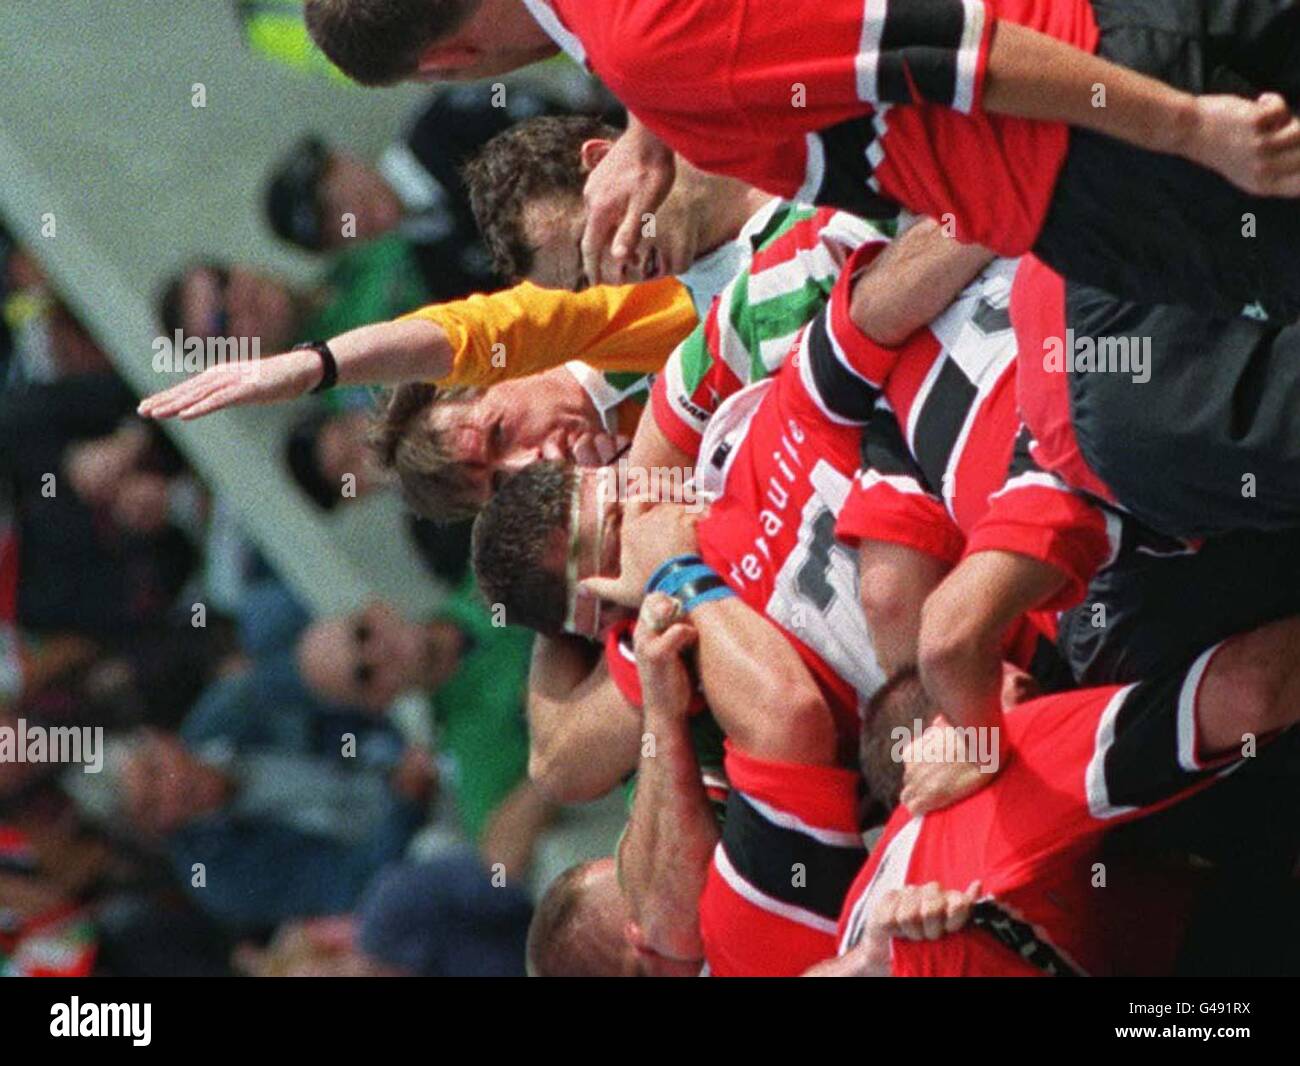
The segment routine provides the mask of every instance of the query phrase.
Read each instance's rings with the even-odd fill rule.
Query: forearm
[[[409,318],[393,322],[382,322],[357,328],[330,340],[330,346],[336,358],[340,384],[396,385],[406,382],[431,381],[447,376],[452,371],[454,352],[443,329],[430,320]],[[307,351],[307,356],[314,360],[315,354]]]
[[[830,766],[836,762],[837,742],[833,719],[817,684],[792,644],[776,625],[735,596],[699,605],[691,614],[697,630],[699,675],[709,708],[731,741],[756,758]]]
[[[998,21],[990,48],[984,91],[984,110],[1030,119],[1057,121],[1099,132],[1143,148],[1166,153],[1180,153],[1195,121],[1194,97],[1161,82],[1014,23]]]
[[[635,767],[641,726],[638,713],[619,693],[602,662],[592,662],[589,644],[577,638],[538,636],[534,646],[527,707],[530,741],[529,776],[553,801],[568,803],[587,802],[607,793]]]
[[[1001,716],[1002,647],[1006,631],[1016,619],[1053,595],[1067,580],[1061,571],[1037,560],[1003,550],[974,553],[958,565],[926,601],[922,611],[918,656],[920,676],[927,690],[955,727],[994,725]]]
[[[556,812],[554,806],[535,784],[525,780],[503,799],[488,821],[481,840],[480,849],[485,864],[490,868],[499,864],[503,868],[508,882],[513,882],[525,874],[531,862],[538,837]]]
[[[875,259],[854,284],[851,308],[853,322],[868,338],[885,347],[896,346],[937,317],[993,258],[993,253],[978,245],[961,243],[960,234],[948,232],[940,222],[927,218],[917,222]]]
[[[633,807],[619,853],[620,877],[634,917],[652,950],[680,960],[703,957],[699,928],[698,903],[720,832],[703,784],[692,744],[687,717],[678,711],[668,713],[650,704],[646,709],[645,733]]]
[[[946,561],[907,546],[883,541],[863,540],[859,548],[859,584],[861,600],[878,662],[888,677],[902,669],[916,664],[923,606],[932,591],[939,585],[950,568]]]

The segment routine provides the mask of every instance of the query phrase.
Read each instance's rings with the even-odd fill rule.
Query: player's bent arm
[[[529,777],[552,801],[563,803],[586,803],[608,793],[635,768],[642,730],[640,713],[619,690],[599,652],[586,641],[575,637],[553,638],[539,635],[534,645],[527,705],[530,742]]]
[[[633,806],[618,855],[620,881],[645,944],[657,953],[675,959],[699,959],[704,956],[699,920],[699,900],[720,833],[703,784],[691,738],[688,713],[692,687],[680,655],[690,628],[679,623],[661,635],[643,623],[638,626],[636,649],[644,696],[645,732]],[[671,606],[663,596],[647,604],[641,616]]]
[[[860,597],[879,663],[887,676],[891,676],[903,668],[916,665],[923,607],[929,595],[941,582],[951,567],[946,561],[911,547],[891,542],[864,539],[859,545],[859,577]]]
[[[668,438],[657,421],[653,409],[649,409],[641,416],[627,455],[627,466],[629,471],[650,471],[656,469],[681,470],[681,484],[693,473],[696,457],[685,452]],[[658,482],[648,481],[652,485]]]
[[[1213,655],[1201,680],[1197,701],[1200,711],[1197,715],[1198,747],[1207,757],[1241,750],[1247,735],[1255,737],[1290,726],[1300,719],[1300,617],[1275,622],[1224,642]]]
[[[961,243],[960,234],[948,232],[940,222],[926,218],[915,223],[877,257],[854,283],[850,312],[854,325],[873,341],[885,347],[897,346],[941,314],[967,285],[993,258],[993,253],[978,245]]]
[[[1285,100],[1275,92],[1255,101],[1225,96],[1195,96],[1018,24],[999,20],[994,30],[983,91],[984,109],[1030,119],[1063,122],[1110,136],[1148,150],[1182,156],[1222,175],[1257,196],[1300,196],[1300,122],[1288,112]]]
[[[927,691],[956,727],[995,725],[1001,715],[1002,643],[1009,626],[1026,611],[1048,600],[1067,583],[1067,577],[1058,569],[1033,558],[1011,552],[990,550],[972,553],[957,566],[927,598],[921,612],[917,665]]]
[[[833,719],[817,683],[790,642],[774,623],[735,596],[698,605],[690,614],[698,633],[699,679],[711,712],[730,741],[755,758],[820,765],[836,765],[837,739]]]

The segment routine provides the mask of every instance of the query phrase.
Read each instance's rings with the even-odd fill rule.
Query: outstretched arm
[[[965,558],[929,596],[922,610],[918,657],[919,672],[927,691],[955,726],[992,726],[1001,717],[1002,645],[1009,626],[1025,612],[1050,599],[1068,580],[1060,570],[1037,559],[1007,551],[980,551]]]
[[[393,385],[408,382],[430,382],[443,386],[485,386],[549,369],[575,358],[599,369],[645,373],[660,370],[674,346],[693,330],[697,317],[690,296],[675,279],[666,278],[638,285],[592,287],[580,293],[544,289],[526,282],[508,289],[423,308],[395,321],[370,324],[329,339],[341,384]],[[284,402],[304,394],[322,379],[320,356],[311,350],[285,353],[268,358],[217,365],[141,402],[138,412],[147,417],[192,419],[229,407]]]
[[[878,256],[854,282],[850,313],[855,326],[867,337],[886,348],[900,345],[914,332],[938,317],[993,258],[993,253],[979,245],[962,243],[940,223],[928,218],[917,221]]]
[[[674,602],[661,595],[648,597],[641,610],[634,643],[644,696],[644,737],[633,809],[618,854],[621,881],[644,944],[658,954],[680,960],[701,959],[704,953],[699,929],[699,901],[719,832],[700,774],[690,735],[688,712],[692,686],[681,655],[696,637],[690,624],[670,621],[676,614]]]

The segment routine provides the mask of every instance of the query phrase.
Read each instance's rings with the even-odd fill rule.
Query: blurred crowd
[[[531,635],[491,619],[468,568],[469,524],[437,525],[410,515],[405,535],[448,595],[423,618],[377,601],[350,615],[315,620],[242,530],[237,517],[158,427],[135,416],[136,398],[28,247],[0,233],[0,726],[103,728],[103,770],[0,760],[0,971],[18,974],[352,974],[523,973],[523,943],[532,907],[524,887],[535,844],[555,810],[527,780],[527,733],[523,714]],[[277,237],[320,259],[319,283],[307,290],[246,264],[199,260],[179,271],[157,296],[165,336],[258,338],[265,353],[501,284],[477,233],[459,168],[486,140],[520,119],[561,110],[541,97],[519,90],[499,109],[477,90],[434,93],[373,164],[317,137],[305,137],[267,176],[265,222]],[[357,387],[306,400],[283,444],[283,463],[310,506],[325,512],[387,487],[368,457],[371,392]],[[344,237],[321,221],[347,210],[355,228]],[[404,708],[429,728],[412,727],[393,708]]]

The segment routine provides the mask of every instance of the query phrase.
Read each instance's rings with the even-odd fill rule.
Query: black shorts
[[[1094,133],[1076,128],[1034,253],[1065,276],[1144,303],[1183,303],[1231,315],[1256,302],[1282,323],[1300,319],[1300,200],[1251,197],[1223,179],[1181,158],[1147,152]],[[1300,110],[1300,4],[1295,0],[1092,0],[1101,35],[1098,55],[1195,94],[1225,92],[1253,96],[1266,89],[1281,92]],[[1253,216],[1253,236],[1248,236],[1248,216]]]
[[[1300,527],[1300,323],[1284,328],[1238,316],[1222,318],[1179,305],[1151,306],[1119,300],[1098,289],[1067,280],[1065,326],[1077,336],[1143,346],[1147,366],[1143,375],[1074,371],[1069,378],[1070,415],[1078,445],[1089,466],[1126,509],[1149,528],[1180,538],[1206,537],[1241,530],[1276,531]]]
[[[1083,603],[1061,617],[1058,643],[1079,684],[1089,686],[1131,682],[1165,674],[1203,647],[1276,620],[1300,614],[1300,531],[1268,534],[1241,533],[1208,541],[1198,554],[1161,558],[1134,552],[1096,576]],[[1287,876],[1300,849],[1300,731],[1288,731],[1213,789],[1190,798],[1186,803],[1122,830],[1125,844],[1141,849],[1184,848],[1242,871]]]

